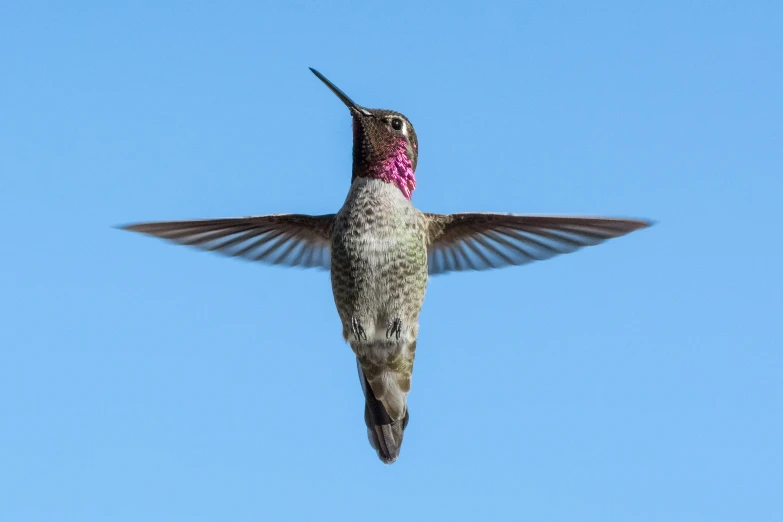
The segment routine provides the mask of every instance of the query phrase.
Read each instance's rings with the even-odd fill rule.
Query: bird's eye
[[[398,118],[393,118],[391,121],[391,125],[394,130],[401,130],[403,125],[402,120]]]

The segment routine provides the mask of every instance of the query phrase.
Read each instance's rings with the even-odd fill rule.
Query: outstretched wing
[[[154,236],[180,244],[256,261],[293,266],[330,268],[330,242],[334,214],[315,216],[296,214],[276,214],[271,215],[236,218],[156,222],[127,225],[120,228]]]
[[[650,225],[648,221],[613,218],[522,215],[489,213],[458,213],[445,215],[437,214],[424,214],[427,220],[429,273],[432,275],[451,271],[478,270],[523,264],[552,257],[559,254],[572,252],[584,246],[590,246]]]

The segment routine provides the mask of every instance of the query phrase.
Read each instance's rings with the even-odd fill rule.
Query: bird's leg
[[[387,339],[394,335],[398,341],[401,335],[402,327],[402,322],[400,318],[395,318],[394,320],[388,323],[386,334]]]
[[[359,318],[354,316],[351,320],[351,325],[352,331],[357,341],[358,340],[367,340],[367,336]]]

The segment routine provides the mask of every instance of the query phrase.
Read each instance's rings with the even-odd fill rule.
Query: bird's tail
[[[405,415],[400,415],[398,419],[392,419],[382,401],[378,400],[357,358],[357,365],[361,384],[365,397],[365,411],[364,416],[367,427],[369,442],[376,451],[379,457],[384,463],[391,464],[397,459],[402,444],[404,431],[409,421],[409,415],[403,395],[402,401]]]

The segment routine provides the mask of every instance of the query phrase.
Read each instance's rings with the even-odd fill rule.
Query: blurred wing
[[[162,238],[180,244],[256,261],[293,266],[330,268],[330,242],[334,214],[314,216],[291,214],[278,214],[251,217],[142,223],[123,226],[119,228]]]
[[[452,271],[479,270],[524,264],[575,251],[581,247],[595,245],[609,239],[649,226],[649,222],[638,220],[592,217],[543,216],[485,213],[459,213],[446,215],[434,214],[425,214],[428,224],[428,262],[430,275]]]

